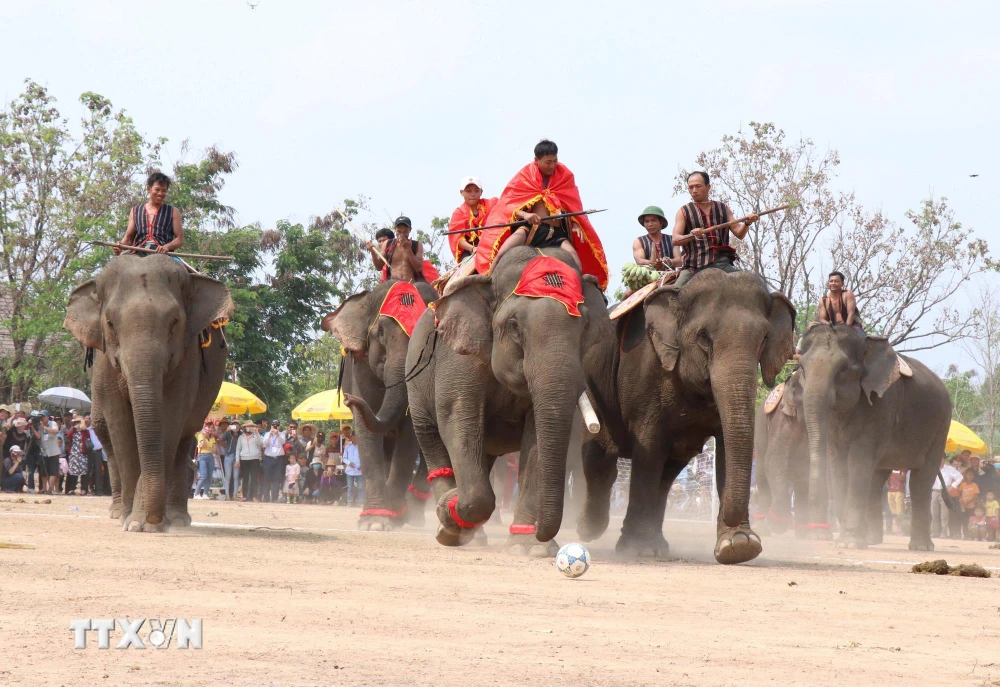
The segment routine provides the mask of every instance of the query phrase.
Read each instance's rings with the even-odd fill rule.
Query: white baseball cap
[[[23,453],[23,452],[20,446],[14,445],[13,445],[10,450],[11,453],[17,452],[18,453]]]
[[[469,184],[473,184],[482,190],[483,189],[480,178],[472,176],[466,176],[461,178],[460,185],[460,191],[464,191]]]

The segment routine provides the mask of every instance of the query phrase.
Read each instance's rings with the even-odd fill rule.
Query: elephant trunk
[[[720,512],[722,521],[729,527],[736,527],[747,520],[750,491],[750,479],[753,451],[754,419],[757,384],[757,360],[751,356],[734,360],[735,356],[726,356],[723,362],[713,363],[711,371],[712,388],[721,419],[725,451],[725,481]]]
[[[578,360],[557,361],[550,348],[543,363],[548,370],[544,375],[527,375],[532,400],[538,456],[539,482],[539,497],[535,536],[540,541],[549,541],[555,537],[560,527],[563,514],[567,456],[574,417],[583,388],[584,372]]]
[[[788,457],[785,447],[782,446],[773,451],[778,455],[768,455],[768,468],[766,477],[768,484],[770,496],[769,510],[766,514],[769,523],[773,532],[780,533],[787,531],[792,523],[790,497],[790,484],[787,473],[788,467],[787,463]]]
[[[145,522],[152,525],[159,525],[164,520],[166,497],[166,482],[163,440],[163,368],[154,361],[167,359],[155,355],[145,356],[133,365],[125,365],[130,401],[133,411],[140,471],[137,491],[146,517]]]
[[[401,352],[397,353],[386,360],[383,379],[386,389],[382,404],[377,415],[373,415],[367,404],[354,406],[360,413],[365,426],[371,431],[377,434],[384,435],[395,429],[401,421],[407,408],[408,398],[405,380],[405,349]]]
[[[803,395],[803,406],[808,437],[809,453],[809,523],[814,524],[827,523],[827,506],[828,502],[827,477],[830,443],[830,425],[833,409],[833,386],[813,379]]]

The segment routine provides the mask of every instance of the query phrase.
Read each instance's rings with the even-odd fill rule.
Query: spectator
[[[18,444],[24,448],[24,462],[27,473],[27,487],[29,492],[36,493],[44,493],[47,483],[47,475],[42,450],[41,440],[43,432],[43,417],[41,412],[33,411],[30,418],[25,420],[28,424],[25,428],[27,435],[26,442]],[[35,474],[36,470],[38,474],[38,485],[36,491]]]
[[[103,446],[92,425],[92,418],[90,413],[85,413],[84,422],[89,434],[92,450],[88,452],[88,471],[84,491],[93,495],[110,495],[110,481],[106,473],[106,459],[104,455]]]
[[[301,469],[294,454],[291,451],[290,445],[287,457],[287,463],[285,467],[285,477],[284,482],[286,498],[286,503],[296,503],[299,492],[299,478]]]
[[[22,451],[28,440],[29,434],[27,430],[27,419],[19,418],[11,420],[11,426],[6,437],[4,447],[4,455],[8,455],[12,447],[15,445],[22,447]]]
[[[321,482],[323,474],[323,466],[319,459],[314,459],[310,466],[310,470],[306,473],[305,486],[305,495],[310,502],[315,503],[319,501]]]
[[[888,503],[891,515],[889,526],[889,532],[897,534],[902,534],[902,517],[904,510],[904,506],[906,483],[906,470],[893,470],[888,479]]]
[[[271,424],[270,429],[263,439],[264,447],[262,465],[262,502],[278,502],[281,482],[284,472],[284,451],[285,437],[281,430],[280,423],[276,421]]]
[[[324,432],[319,431],[315,433],[315,437],[310,439],[306,445],[306,455],[310,465],[315,460],[319,460],[322,464],[326,457],[326,452],[327,448],[325,442],[326,437]],[[304,432],[313,425],[307,425],[302,428]]]
[[[320,501],[324,503],[334,503],[337,499],[335,492],[334,471],[335,469],[333,463],[328,463],[320,480]]]
[[[951,490],[957,487],[962,481],[962,474],[953,467],[945,462],[945,457],[941,461],[940,476],[932,483],[931,508],[931,534],[932,538],[948,536],[949,528],[953,520],[957,521],[958,517],[952,519],[941,492],[943,480],[945,489]]]
[[[223,458],[223,490],[228,500],[233,501],[239,486],[239,468],[237,464],[236,454],[237,444],[239,437],[239,425],[234,422],[226,426],[219,436],[218,441],[220,453]]]
[[[2,404],[0,407],[0,426],[5,430],[9,430],[11,426],[11,409],[7,404]]]
[[[307,477],[310,472],[311,471],[304,452],[295,456],[299,468],[298,485],[298,495],[299,497],[307,495],[306,486]],[[302,501],[301,497],[298,501]]]
[[[202,432],[196,435],[197,442],[198,482],[195,489],[194,498],[202,500],[211,498],[211,484],[213,473],[219,453],[218,441],[215,435],[215,426],[206,422]]]
[[[67,434],[67,441],[69,446],[68,455],[69,471],[65,483],[65,494],[75,493],[81,477],[86,476],[89,465],[87,454],[88,450],[87,444],[90,432],[86,428],[84,418],[75,418],[73,425]],[[85,486],[80,482],[81,494]]]
[[[979,488],[975,481],[976,475],[976,470],[970,466],[964,473],[963,479],[958,486],[959,499],[962,510],[962,536],[965,540],[970,538],[970,532],[969,528],[970,520],[974,513],[979,496]]]
[[[1000,502],[997,501],[994,491],[987,491],[984,506],[984,513],[987,519],[987,524],[989,531],[989,537],[991,541],[995,541],[1000,533]]]
[[[362,505],[364,493],[363,484],[363,474],[358,449],[354,442],[353,436],[350,427],[345,427],[341,434],[343,443],[343,449],[342,453],[347,481],[347,505]]]
[[[981,505],[976,505],[967,525],[968,533],[967,539],[972,539],[978,541],[983,541],[987,539],[989,531],[984,507]]]
[[[60,437],[60,427],[51,416],[45,415],[41,420],[39,429],[40,439],[40,451],[39,464],[41,468],[39,478],[38,493],[54,494],[58,492],[59,472],[59,463],[61,454]]]
[[[982,495],[992,490],[993,494],[1000,493],[1000,479],[997,474],[994,466],[992,462],[986,461],[981,464],[979,475],[976,480],[978,486]]]
[[[25,485],[25,481],[23,471],[23,452],[20,446],[12,445],[8,454],[3,461],[2,475],[0,475],[0,490],[7,492],[13,492],[18,493],[22,491]]]
[[[242,501],[246,502],[258,497],[261,460],[263,456],[264,442],[259,433],[257,426],[248,421],[243,425],[241,434],[237,442],[235,466],[238,472],[243,477],[242,488]]]

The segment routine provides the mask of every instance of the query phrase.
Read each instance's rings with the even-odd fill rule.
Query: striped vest
[[[665,232],[661,234],[661,239],[659,243],[659,257],[669,259],[673,257],[672,244],[672,236]],[[645,260],[652,260],[653,242],[648,234],[639,237],[644,253]]]
[[[683,247],[684,255],[684,268],[695,270],[701,269],[715,262],[717,255],[721,253],[735,258],[735,250],[729,245],[730,233],[728,227],[705,234],[702,238],[697,238]],[[711,207],[706,218],[693,201],[682,207],[685,218],[685,234],[689,234],[694,228],[706,228],[727,222],[727,212],[725,204],[719,201],[711,201]]]
[[[165,204],[161,206],[154,217],[148,218],[144,203],[132,208],[132,214],[136,228],[136,233],[133,245],[138,246],[143,246],[149,243],[154,243],[159,247],[172,241],[176,238],[174,233],[172,220],[173,212],[172,206]]]

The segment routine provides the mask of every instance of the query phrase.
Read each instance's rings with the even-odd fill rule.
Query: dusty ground
[[[551,561],[510,558],[499,550],[506,527],[489,526],[489,548],[448,550],[433,541],[430,511],[427,529],[385,534],[355,532],[356,508],[192,501],[191,510],[198,527],[163,535],[126,534],[106,515],[106,498],[56,497],[51,504],[17,503],[9,493],[0,498],[0,541],[35,543],[35,550],[0,549],[0,684],[299,685],[889,685],[1000,685],[1000,580],[910,575],[909,566],[928,557],[909,552],[899,536],[865,552],[840,552],[827,543],[801,543],[787,537],[764,539],[765,554],[751,564],[726,568],[711,561],[712,528],[702,524],[667,522],[665,532],[679,558],[658,563],[615,559],[613,535],[589,546],[596,563],[585,577],[574,582],[559,575]],[[98,650],[93,632],[86,650],[74,650],[69,624],[73,617],[203,617],[203,650]],[[1000,553],[986,544],[941,540],[936,554],[952,563],[977,562],[998,572]],[[303,528],[291,531],[249,530],[249,526]]]

